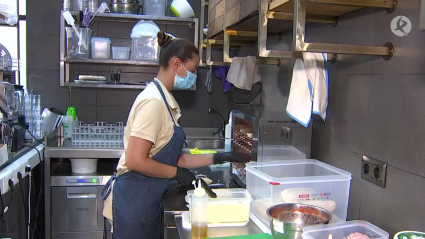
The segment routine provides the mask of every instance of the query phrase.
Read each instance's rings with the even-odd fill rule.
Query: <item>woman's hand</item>
[[[247,163],[249,160],[249,156],[245,154],[243,154],[236,152],[226,152],[224,153],[218,153],[214,154],[213,159],[213,163],[216,164],[222,164],[227,162],[236,163]]]
[[[180,185],[185,186],[192,184],[193,181],[197,179],[196,178],[194,174],[189,170],[184,168],[177,167],[177,171],[176,176],[172,179],[175,179]]]

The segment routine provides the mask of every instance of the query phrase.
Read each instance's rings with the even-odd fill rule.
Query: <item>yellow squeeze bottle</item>
[[[191,199],[190,209],[191,227],[191,239],[203,239],[208,237],[208,230],[207,213],[208,197],[205,191],[201,186],[201,182],[199,179],[197,188],[195,181],[193,183],[195,187],[194,193]]]

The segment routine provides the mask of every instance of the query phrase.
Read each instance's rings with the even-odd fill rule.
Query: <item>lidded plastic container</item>
[[[161,16],[165,16],[166,11],[166,7],[167,1],[165,0],[143,0],[143,14],[146,15]]]
[[[71,27],[65,27],[66,35],[66,41],[67,55],[68,57],[77,58],[88,58],[90,55],[90,41],[92,33],[92,30],[87,28],[77,28],[78,32],[77,34],[74,29]]]
[[[331,223],[336,222],[346,221],[349,197],[351,177],[351,173],[342,170],[332,166],[313,159],[301,159],[297,160],[290,160],[267,162],[248,163],[246,169],[247,173],[246,182],[247,188],[253,199],[251,206],[251,211],[255,217],[261,220],[264,225],[269,225],[269,219],[266,212],[269,207],[279,204],[286,203],[297,203],[308,204],[324,208],[332,213],[332,218]]]
[[[264,145],[263,148],[262,153],[261,160],[257,159],[257,161],[264,162],[274,161],[285,160],[306,159],[306,154],[305,154],[296,148],[292,146],[286,145]]]
[[[346,238],[353,233],[361,233],[356,235],[358,236],[362,234],[374,239],[389,239],[389,234],[381,229],[370,223],[365,221],[358,220],[356,221],[351,221],[331,224],[325,225],[304,227],[302,237],[304,239],[323,239],[330,238],[329,235],[332,235],[332,238],[337,239],[342,238]]]
[[[208,213],[208,224],[215,224],[238,223],[244,223],[249,221],[250,204],[252,200],[251,196],[247,189],[236,188],[238,189],[214,189],[213,191],[217,194],[217,198],[212,198],[208,197],[208,204],[207,209]],[[185,199],[191,209],[191,200],[195,191],[193,190],[188,191]]]
[[[91,40],[91,44],[92,58],[95,59],[109,59],[110,57],[110,49],[111,42],[109,38],[95,37],[94,36]]]
[[[128,60],[130,55],[130,48],[128,47],[119,47],[113,46],[112,49],[112,58],[118,60]]]
[[[158,26],[154,22],[150,21],[144,21],[142,20],[133,27],[131,34],[132,45],[131,48],[131,58],[134,60],[146,60],[157,61],[159,56],[159,47],[157,39],[157,35],[160,30]]]

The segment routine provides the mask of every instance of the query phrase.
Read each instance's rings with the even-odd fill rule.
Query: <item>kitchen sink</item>
[[[202,150],[205,149],[224,149],[225,143],[222,141],[218,139],[186,139],[186,143],[189,145],[187,147],[190,149],[194,148],[198,148]]]

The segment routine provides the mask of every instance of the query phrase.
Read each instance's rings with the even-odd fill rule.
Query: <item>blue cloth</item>
[[[219,67],[214,67],[214,73],[216,76],[217,77],[221,79],[223,84],[223,92],[228,92],[231,88],[232,90],[232,85],[231,83],[227,81],[227,77],[230,67],[228,66],[217,66]]]
[[[113,235],[114,239],[158,239],[162,238],[163,221],[162,218],[162,197],[168,186],[169,179],[154,178],[143,175],[133,171],[131,171],[116,177],[113,189],[113,204],[112,208],[113,212]],[[174,124],[174,132],[172,137],[165,147],[151,158],[161,163],[173,166],[177,166],[177,162],[186,138],[185,134],[182,128],[176,125],[169,106],[161,87],[154,79],[154,84],[156,85],[162,96],[169,112],[171,118]],[[112,191],[105,186],[104,193],[102,191],[102,198],[107,198],[107,192]],[[111,181],[115,179],[111,178]]]

